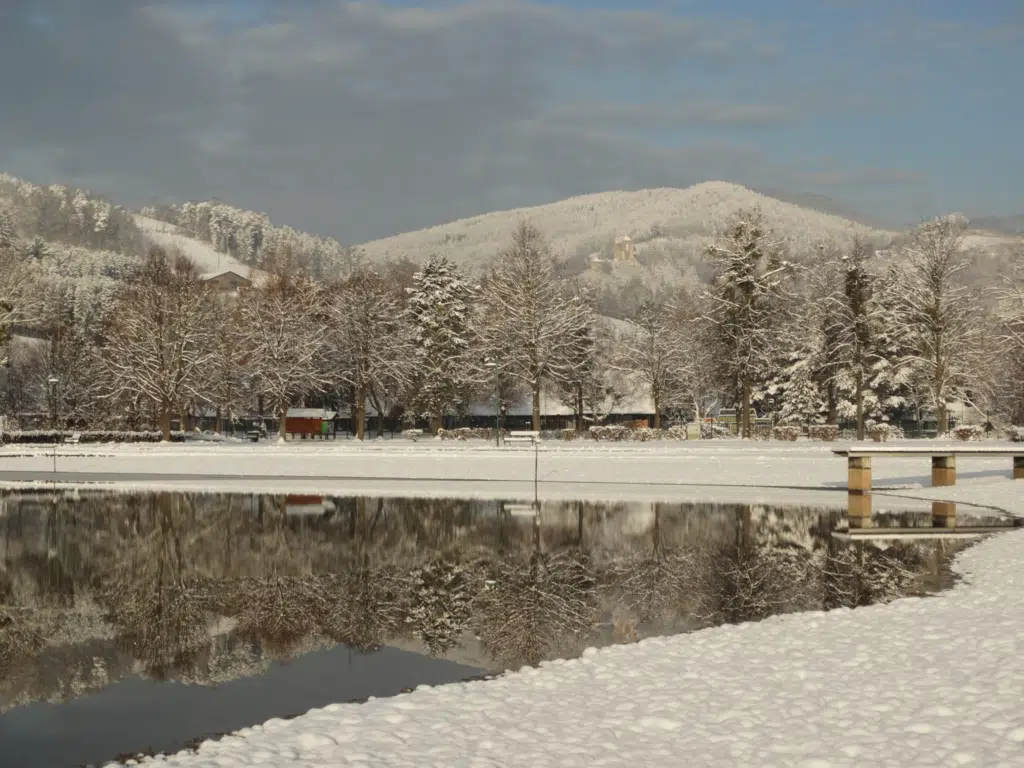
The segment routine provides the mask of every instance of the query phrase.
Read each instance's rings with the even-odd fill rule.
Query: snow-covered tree
[[[707,296],[709,304],[707,318],[715,329],[717,353],[726,380],[736,383],[740,393],[742,412],[740,419],[743,437],[751,437],[750,410],[754,386],[772,365],[777,347],[777,330],[783,310],[782,297],[790,270],[790,264],[782,258],[782,243],[773,234],[757,208],[738,212],[717,243],[708,248],[707,255],[715,270],[715,278]]]
[[[646,386],[654,405],[654,429],[661,429],[661,416],[664,409],[677,406],[684,395],[687,375],[687,362],[683,357],[679,337],[681,330],[674,322],[676,315],[674,307],[665,301],[650,300],[643,303],[619,337],[619,348],[614,365],[640,379]]]
[[[407,314],[411,328],[413,347],[413,368],[409,404],[413,411],[429,418],[434,431],[441,426],[443,418],[467,400],[471,384],[468,373],[472,368],[468,359],[471,338],[471,305],[474,295],[473,288],[457,268],[446,257],[430,256],[423,268],[413,275],[411,288],[407,288],[408,298]]]
[[[438,559],[410,573],[410,603],[406,621],[413,634],[424,644],[431,655],[442,656],[455,645],[469,622],[474,601],[479,591],[479,584],[468,566]]]
[[[207,292],[184,264],[173,264],[165,253],[155,248],[140,276],[125,286],[117,298],[104,346],[102,359],[112,387],[109,396],[116,400],[138,394],[158,411],[164,439],[169,441],[171,416],[189,400],[198,396],[203,371],[213,358],[209,323],[214,307]]]
[[[481,292],[478,333],[484,355],[497,362],[502,371],[527,386],[532,394],[532,429],[540,429],[540,398],[543,385],[568,381],[571,376],[573,353],[581,329],[587,325],[590,310],[586,301],[572,294],[565,282],[559,278],[554,258],[539,229],[524,220],[514,232],[512,246],[499,256]]]
[[[320,365],[324,329],[315,322],[317,308],[312,286],[298,278],[282,273],[271,275],[264,285],[240,294],[237,307],[240,347],[245,351],[244,368],[253,381],[254,390],[269,401],[278,417],[279,440],[285,440],[286,412],[295,400],[322,388],[329,380]]]
[[[391,286],[377,273],[370,270],[361,270],[330,290],[326,308],[329,322],[327,337],[328,355],[337,381],[352,388],[356,439],[363,439],[365,430],[366,401],[370,400],[379,413],[383,414],[388,404],[394,403],[412,380],[412,367],[409,363],[415,355],[413,337],[399,298]]]
[[[914,232],[910,242],[903,250],[904,261],[902,272],[904,280],[900,301],[899,314],[910,351],[906,363],[915,367],[927,384],[930,403],[936,414],[938,435],[948,433],[948,402],[955,397],[967,398],[969,388],[977,382],[981,329],[977,312],[977,299],[963,283],[963,276],[970,263],[964,252],[964,237],[968,224],[967,219],[957,214],[924,222]]]

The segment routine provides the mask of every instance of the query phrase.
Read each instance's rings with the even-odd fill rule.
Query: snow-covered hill
[[[625,192],[609,192],[579,196],[551,204],[490,213],[367,243],[360,247],[371,262],[405,257],[419,262],[434,252],[444,253],[470,271],[482,268],[507,245],[518,222],[527,218],[543,231],[560,257],[578,260],[583,267],[591,256],[606,258],[612,255],[615,238],[628,235],[635,245],[638,261],[646,264],[645,254],[651,250],[669,260],[699,254],[704,245],[722,228],[737,209],[758,205],[780,235],[785,235],[794,253],[811,249],[824,238],[846,240],[856,234],[884,234],[853,221],[768,197],[736,184],[709,181],[686,189],[664,188]]]
[[[194,261],[200,273],[207,274],[219,273],[230,270],[246,278],[250,277],[250,267],[226,254],[216,251],[212,246],[182,234],[177,226],[161,221],[136,214],[133,217],[136,224],[150,241],[166,248],[176,248]]]

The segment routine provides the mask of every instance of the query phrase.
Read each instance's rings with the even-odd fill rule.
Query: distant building
[[[202,283],[217,292],[232,292],[252,287],[252,282],[247,278],[231,270],[218,273],[212,273],[201,275],[200,279]]]
[[[635,246],[631,238],[626,234],[616,238],[614,242],[613,255],[615,263],[627,263],[636,261],[636,251]]]
[[[302,439],[312,439],[317,437],[324,439],[336,437],[336,412],[319,408],[289,408],[286,413],[285,428],[285,433],[294,437],[298,435]]]
[[[599,255],[595,254],[591,254],[588,262],[590,270],[597,272],[601,272],[604,262]]]

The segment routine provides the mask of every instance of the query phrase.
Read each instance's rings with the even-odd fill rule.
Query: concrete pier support
[[[954,486],[956,483],[956,456],[932,456],[932,480],[931,484],[933,487],[948,486]]]
[[[850,529],[863,529],[872,527],[872,502],[870,494],[857,492],[850,492],[848,495],[848,510],[847,515]]]
[[[1015,456],[1013,459],[1013,479],[1024,479],[1024,456]]]
[[[872,483],[871,466],[871,457],[854,457],[852,456],[848,458],[848,490],[851,492],[858,491],[863,492],[870,491]]]
[[[956,504],[951,502],[941,502],[937,501],[932,503],[932,528],[956,528]]]

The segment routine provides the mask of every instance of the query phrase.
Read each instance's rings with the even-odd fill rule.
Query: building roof
[[[200,280],[204,282],[229,275],[233,275],[247,283],[251,282],[249,278],[233,270],[224,270],[226,271],[206,273],[200,275]]]
[[[335,411],[318,408],[289,408],[286,414],[286,418],[333,420],[337,414]]]

